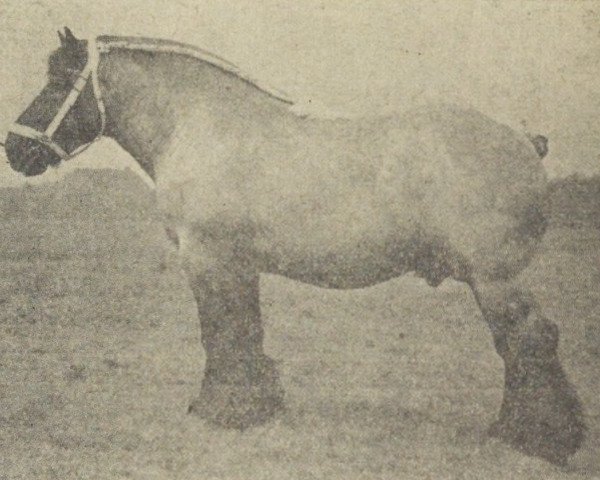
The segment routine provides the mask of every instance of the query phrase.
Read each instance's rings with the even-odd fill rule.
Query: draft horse
[[[434,287],[449,277],[470,285],[505,367],[504,394],[499,416],[489,432],[524,452],[562,465],[581,445],[585,430],[580,401],[564,372],[557,353],[558,327],[545,316],[528,291],[517,282],[517,275],[528,265],[545,230],[543,207],[548,183],[541,160],[546,146],[475,111],[451,105],[425,105],[399,115],[359,119],[319,119],[295,113],[288,98],[255,82],[225,60],[185,44],[155,39],[107,36],[80,41],[66,28],[59,47],[49,58],[48,83],[11,128],[4,145],[12,168],[26,175],[36,175],[76,155],[102,136],[110,137],[123,147],[155,182],[159,208],[169,231],[176,233],[182,264],[197,302],[206,366],[199,397],[189,409],[214,424],[241,429],[267,421],[282,405],[284,395],[273,360],[264,353],[259,297],[259,273],[270,273],[329,288],[345,289],[365,287],[414,271]]]

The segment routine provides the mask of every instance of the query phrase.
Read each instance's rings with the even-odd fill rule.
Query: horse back
[[[528,138],[474,110],[442,105],[417,109],[398,116],[323,122],[309,122],[304,126],[286,131],[277,153],[270,158],[279,164],[268,163],[257,183],[261,185],[263,205],[270,205],[260,214],[269,236],[262,239],[265,244],[287,245],[302,258],[315,251],[319,263],[332,258],[361,258],[360,249],[396,258],[397,265],[386,269],[391,272],[414,268],[415,259],[432,250],[445,253],[447,262],[459,277],[476,268],[491,276],[506,276],[522,269],[529,261],[545,225],[542,213],[546,187],[546,175],[539,157]],[[340,266],[349,266],[341,259]]]

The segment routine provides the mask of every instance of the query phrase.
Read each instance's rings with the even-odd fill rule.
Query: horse
[[[274,360],[264,352],[260,306],[259,275],[272,273],[324,288],[353,289],[366,287],[412,272],[436,287],[447,277],[469,285],[505,367],[503,397],[498,417],[488,432],[527,455],[563,466],[581,446],[586,430],[581,403],[562,366],[558,353],[559,329],[517,278],[533,258],[546,228],[544,209],[548,180],[541,160],[547,143],[499,123],[472,108],[443,103],[415,106],[402,113],[356,118],[319,118],[294,111],[292,99],[248,77],[230,62],[198,48],[169,40],[105,35],[88,40],[79,39],[67,28],[59,33],[60,45],[48,58],[48,84],[11,126],[4,145],[11,168],[30,177],[73,157],[103,136],[112,138],[133,157],[154,182],[158,206],[168,233],[177,245],[181,265],[196,301],[206,362],[199,395],[188,410],[211,424],[242,430],[266,422],[283,408],[284,393]]]

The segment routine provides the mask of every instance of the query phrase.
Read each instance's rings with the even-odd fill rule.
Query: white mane
[[[97,38],[97,43],[98,47],[101,52],[107,52],[113,49],[120,49],[164,53],[171,53],[178,54],[194,58],[207,63],[229,73],[233,74],[239,78],[251,84],[272,97],[289,104],[293,105],[294,101],[286,94],[253,78],[241,70],[234,64],[212,53],[197,47],[179,42],[168,40],[139,37],[130,37],[112,36],[104,35]]]

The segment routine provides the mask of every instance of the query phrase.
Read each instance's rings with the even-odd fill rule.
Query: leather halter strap
[[[96,39],[88,40],[88,55],[87,62],[56,114],[43,132],[39,131],[32,127],[23,124],[15,123],[9,128],[9,132],[20,136],[34,140],[49,148],[64,161],[82,152],[103,135],[106,123],[106,115],[99,84],[97,71],[100,59],[100,50],[95,40]],[[100,130],[92,141],[81,145],[71,152],[67,152],[53,140],[53,136],[84,90],[87,84],[91,79],[94,96],[96,100],[101,122]]]

